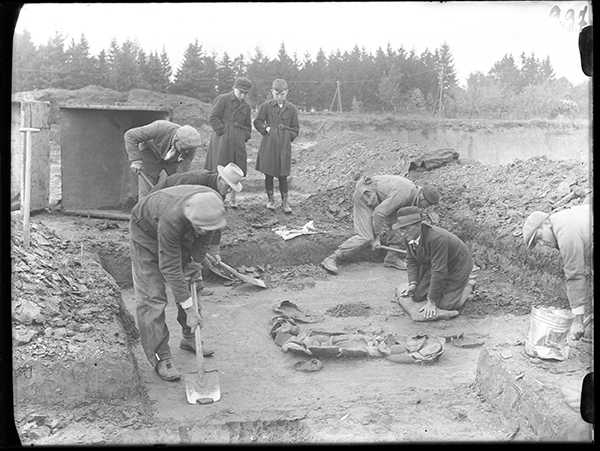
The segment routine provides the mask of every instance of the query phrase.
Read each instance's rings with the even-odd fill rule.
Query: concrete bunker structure
[[[96,106],[88,105],[76,106],[71,105],[60,107],[60,133],[62,196],[63,213],[90,215],[98,211],[103,211],[105,216],[110,216],[110,211],[114,212],[116,220],[124,213],[128,216],[130,210],[137,201],[138,191],[137,180],[130,172],[124,141],[124,134],[128,129],[148,124],[156,120],[169,119],[169,111],[157,108],[136,106]]]

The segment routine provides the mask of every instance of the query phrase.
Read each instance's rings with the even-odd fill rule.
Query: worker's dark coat
[[[428,292],[425,297],[437,304],[443,294],[457,290],[467,284],[473,265],[470,249],[458,237],[445,229],[422,222],[420,239],[416,249],[405,240],[407,252],[406,262],[407,262],[408,281],[421,283],[422,276],[427,273],[426,269],[430,270],[430,278]]]
[[[183,173],[179,173],[171,175],[158,182],[148,193],[148,195],[156,191],[173,186],[182,185],[200,185],[209,187],[218,192],[218,172],[214,172],[203,169],[202,170],[190,171]],[[221,238],[221,230],[215,230],[211,245],[214,246],[219,246]],[[216,248],[211,252],[218,252],[218,248]]]
[[[256,165],[256,169],[265,174],[277,177],[282,176],[289,176],[291,169],[291,144],[299,134],[299,125],[297,109],[294,105],[285,100],[281,108],[274,99],[260,105],[257,116],[254,121],[254,127],[263,135],[257,157]],[[267,126],[270,127],[269,133],[265,130]]]
[[[184,214],[184,206],[189,197],[197,193],[210,192],[216,192],[210,188],[204,186],[186,185],[179,185],[160,190],[146,196],[140,200],[132,210],[130,222],[130,240],[135,241],[152,252],[158,261],[158,268],[171,288],[176,303],[184,302],[191,297],[191,293],[183,274],[183,267],[193,259],[197,262],[203,261],[213,236],[212,231],[205,235],[197,236],[191,223]]]
[[[164,160],[164,158],[173,145],[173,141],[176,133],[181,126],[172,122],[165,120],[157,120],[149,124],[127,130],[124,135],[125,146],[129,162],[134,161],[143,160],[145,171],[154,177],[158,177],[160,170],[165,169],[168,174],[180,173],[188,171],[195,156],[197,148],[191,148],[179,150],[168,160]]]
[[[208,121],[213,130],[208,149],[204,168],[211,171],[217,171],[217,165],[226,166],[231,161],[241,168],[245,176],[247,172],[247,155],[245,143],[251,138],[251,110],[248,102],[237,99],[233,91],[229,93],[220,95],[212,102],[208,117]]]

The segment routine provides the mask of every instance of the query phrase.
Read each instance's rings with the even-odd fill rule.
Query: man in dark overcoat
[[[282,79],[275,79],[272,85],[272,99],[261,104],[254,122],[254,126],[262,136],[261,142],[256,161],[256,169],[265,175],[265,187],[268,199],[267,208],[275,211],[275,205],[273,196],[274,184],[274,177],[278,177],[283,212],[290,214],[292,210],[288,203],[288,177],[291,171],[291,157],[292,149],[291,144],[299,134],[299,125],[297,108],[286,99],[288,92],[288,83]]]
[[[209,111],[208,122],[213,129],[205,162],[204,168],[210,171],[217,171],[217,165],[225,166],[229,163],[234,163],[241,168],[245,176],[247,172],[247,159],[246,142],[250,139],[252,126],[251,115],[251,109],[246,99],[253,86],[251,81],[244,77],[238,77],[235,81],[232,91],[215,98]],[[237,208],[235,190],[230,196],[230,207]]]

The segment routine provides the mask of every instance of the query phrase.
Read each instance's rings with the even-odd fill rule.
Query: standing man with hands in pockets
[[[213,130],[208,149],[204,168],[215,173],[218,165],[226,167],[229,163],[233,163],[242,169],[244,177],[247,173],[247,159],[246,142],[250,139],[252,126],[250,105],[245,101],[254,84],[246,77],[238,77],[235,81],[232,92],[217,96],[213,102],[209,111],[208,122]],[[236,192],[232,191],[230,198],[230,204],[231,208],[237,208],[236,197]]]
[[[275,206],[273,194],[274,186],[274,177],[278,177],[283,211],[288,214],[293,212],[288,203],[288,177],[291,171],[291,144],[299,134],[299,125],[297,108],[286,100],[288,85],[284,79],[276,79],[272,85],[272,99],[261,104],[254,122],[254,127],[263,135],[257,157],[256,169],[265,174],[265,187],[268,199],[266,209],[275,210]]]

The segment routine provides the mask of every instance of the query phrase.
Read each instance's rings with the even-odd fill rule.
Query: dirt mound
[[[120,92],[98,86],[88,86],[77,90],[56,89],[52,88],[39,90],[20,92],[13,95],[13,100],[24,101],[45,101],[50,103],[51,108],[49,121],[50,125],[58,124],[60,106],[80,106],[84,105],[97,106],[138,106],[163,108],[171,113],[171,120],[180,124],[187,124],[200,128],[206,124],[206,119],[210,104],[185,96],[164,94],[146,90],[138,89],[125,92]]]

